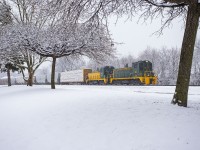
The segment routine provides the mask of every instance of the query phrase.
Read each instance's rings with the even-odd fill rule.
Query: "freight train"
[[[78,84],[99,85],[109,85],[107,84],[114,85],[153,85],[157,84],[157,77],[153,71],[152,68],[152,63],[149,61],[139,61],[131,64],[133,65],[130,67],[127,66],[123,68],[116,68],[116,69],[112,66],[105,66],[101,68],[97,71],[92,71],[92,69],[87,69],[75,70],[58,73],[56,75],[56,83],[59,84]],[[34,76],[33,84],[49,84],[50,82],[50,77],[47,77],[47,75],[43,75],[38,76]],[[17,76],[19,77],[13,77],[11,78],[12,84],[26,84],[22,76]],[[7,78],[1,78],[0,81],[0,85],[5,84],[7,84]]]
[[[122,84],[129,85],[153,85],[157,84],[157,77],[153,71],[152,68],[152,64],[150,61],[144,60],[146,61],[140,61],[132,63],[132,66],[130,67],[127,66],[123,68],[116,68],[116,69],[112,66],[106,66],[102,67],[99,71],[94,71],[93,73],[91,69],[86,69],[78,70],[63,72],[60,75],[60,83],[63,84],[79,84],[100,85],[105,85],[109,84],[114,85],[124,85]]]

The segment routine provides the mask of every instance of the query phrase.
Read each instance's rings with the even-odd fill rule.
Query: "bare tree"
[[[0,27],[1,29],[7,25],[12,23],[11,13],[11,9],[9,5],[4,1],[6,0],[4,0],[0,2]],[[7,58],[3,57],[2,56],[4,55],[0,55],[0,66],[1,72],[7,72],[8,84],[8,86],[11,86],[11,83],[10,70],[15,71],[17,71],[19,68],[15,66],[17,65],[12,62],[10,62]],[[0,36],[2,36],[2,31],[0,31]],[[5,50],[3,53],[5,54]]]
[[[27,39],[25,45],[26,46],[30,48],[28,49],[34,52],[35,52],[41,56],[46,57],[51,57],[52,59],[52,63],[51,84],[51,88],[55,90],[55,72],[56,62],[57,58],[66,57],[66,56],[75,55],[86,56],[92,59],[99,60],[103,61],[102,60],[106,59],[106,57],[114,55],[113,54],[114,50],[112,46],[112,41],[106,29],[103,25],[101,26],[94,26],[93,24],[89,23],[81,23],[83,24],[78,24],[76,28],[70,24],[67,25],[65,24],[67,28],[54,28],[55,29],[49,28],[45,30],[41,31],[40,32],[40,39],[42,40],[34,41],[36,43],[33,43]]]
[[[50,7],[49,2],[50,1],[43,0],[45,1],[31,0],[5,0],[2,2],[0,2],[2,10],[3,10],[4,14],[9,11],[10,13],[10,17],[4,17],[4,24],[9,21],[8,20],[8,19],[12,20],[12,28],[9,24],[8,29],[6,29],[6,25],[4,28],[5,30],[14,29],[14,32],[12,33],[13,37],[10,36],[10,35],[6,37],[3,35],[6,39],[5,38],[6,43],[10,42],[9,50],[6,50],[4,45],[4,48],[1,48],[1,50],[11,51],[13,52],[9,52],[9,56],[4,57],[8,57],[10,62],[20,63],[18,66],[20,68],[24,78],[28,85],[32,86],[33,80],[33,76],[35,71],[45,59],[35,53],[31,52],[26,48],[22,47],[21,43],[19,43],[27,37],[22,36],[31,35],[27,32],[29,31],[28,26],[28,25],[33,24],[31,25],[37,26],[41,28],[47,24],[49,16],[50,17],[55,17],[55,13],[54,15],[53,12],[48,9]],[[28,69],[28,78],[25,78],[25,74],[24,71]],[[16,43],[14,46],[13,42],[20,44],[16,48]],[[16,59],[12,59],[17,55],[17,58],[20,58],[20,60],[15,58]],[[11,5],[10,6],[9,8],[6,4],[6,2]],[[20,61],[24,61],[24,65],[22,65]],[[22,26],[26,26],[24,30]]]

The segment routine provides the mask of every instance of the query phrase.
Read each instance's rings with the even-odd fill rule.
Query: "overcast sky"
[[[158,30],[161,26],[160,20],[154,20],[151,24],[150,22],[145,24],[141,22],[137,23],[138,19],[139,18],[133,18],[131,22],[130,20],[126,21],[126,18],[122,18],[118,20],[116,24],[115,25],[116,19],[113,18],[109,20],[109,28],[112,35],[113,40],[116,42],[125,43],[120,45],[115,45],[117,49],[117,51],[119,55],[117,56],[125,56],[130,54],[136,57],[149,46],[155,48],[161,48],[165,46],[169,48],[174,47],[180,48],[181,46],[184,30],[183,22],[179,20],[175,20],[171,26],[163,31],[163,35],[159,36],[155,35],[151,35]]]

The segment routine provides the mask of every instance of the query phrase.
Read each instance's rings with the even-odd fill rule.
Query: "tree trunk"
[[[27,82],[27,86],[33,86],[33,76],[34,74],[33,73],[29,73],[29,77]]]
[[[56,61],[56,57],[51,57],[53,58],[52,65],[51,79],[51,89],[55,89],[55,69]]]
[[[191,5],[193,6],[188,6],[188,11],[187,15],[186,26],[185,30],[182,44],[180,60],[179,67],[178,75],[175,92],[172,101],[173,104],[177,104],[180,106],[188,107],[187,106],[188,92],[189,86],[190,76],[194,49],[196,36],[198,27],[199,17],[198,9],[198,5]]]
[[[11,86],[11,81],[10,72],[10,68],[8,66],[7,70],[7,74],[8,82],[8,86]]]

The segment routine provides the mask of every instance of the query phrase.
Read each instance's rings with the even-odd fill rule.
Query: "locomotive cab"
[[[114,67],[112,66],[104,66],[106,67],[102,67],[100,70],[101,78],[110,78],[110,77],[113,73]]]
[[[145,74],[152,75],[153,71],[152,73],[152,63],[149,61],[141,61],[133,63],[132,62],[132,67],[134,72],[134,76],[145,76]]]

